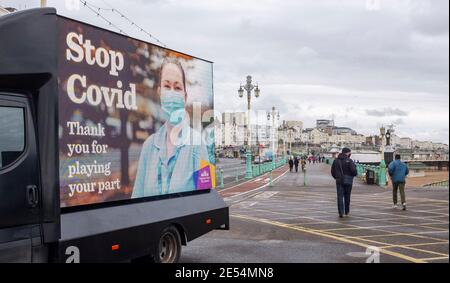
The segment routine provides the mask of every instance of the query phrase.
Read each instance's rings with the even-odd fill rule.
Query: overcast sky
[[[449,142],[449,0],[320,0],[156,0],[150,1],[88,0],[92,4],[102,7],[112,6],[131,18],[171,48],[215,62],[214,68],[215,104],[218,111],[246,109],[246,101],[238,97],[237,90],[248,74],[252,75],[261,87],[261,97],[253,102],[254,108],[260,110],[269,109],[274,106],[281,110],[281,119],[303,120],[306,127],[314,127],[314,120],[334,117],[337,125],[351,127],[363,134],[377,134],[379,125],[395,123],[398,135],[423,140]],[[67,6],[64,0],[48,0],[48,5],[57,7],[60,14],[105,27],[105,23],[85,7]],[[103,12],[105,16],[132,36],[146,40],[146,36],[112,12]],[[39,1],[0,0],[0,5],[27,8],[38,6]]]

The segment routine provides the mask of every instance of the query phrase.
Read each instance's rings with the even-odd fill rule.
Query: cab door
[[[32,262],[32,247],[41,244],[40,212],[39,163],[33,118],[29,100],[25,95],[0,93],[0,262]]]

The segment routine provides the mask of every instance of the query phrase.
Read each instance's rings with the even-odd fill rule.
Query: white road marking
[[[260,200],[264,200],[268,199],[277,194],[278,194],[278,191],[268,191],[270,192],[265,192],[255,195],[254,198]]]

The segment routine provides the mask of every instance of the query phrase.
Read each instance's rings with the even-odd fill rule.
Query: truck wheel
[[[160,263],[175,263],[179,260],[181,253],[181,240],[180,235],[177,229],[173,226],[168,226],[170,227],[165,228],[161,234],[159,241],[156,247],[156,251],[153,258],[155,262]]]

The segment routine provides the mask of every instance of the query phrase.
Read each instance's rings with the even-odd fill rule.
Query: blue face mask
[[[176,125],[180,124],[183,119],[185,115],[185,98],[183,93],[178,92],[170,90],[161,90],[161,103],[162,109],[165,115],[166,120],[172,125]]]

